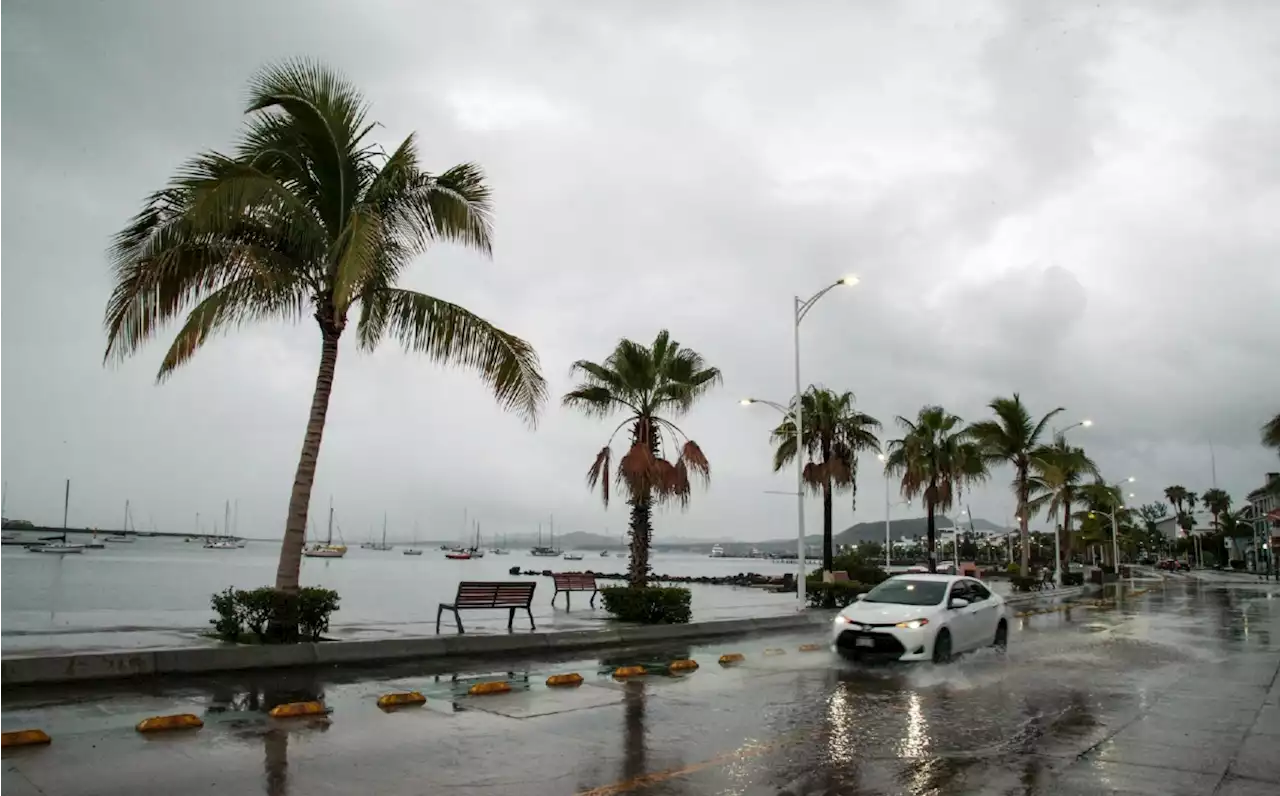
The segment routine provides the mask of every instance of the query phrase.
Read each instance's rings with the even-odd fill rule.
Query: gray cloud
[[[1209,485],[1209,440],[1216,444],[1218,482],[1240,496],[1276,461],[1257,445],[1257,425],[1280,408],[1277,136],[1280,16],[1270,4],[1103,4],[986,2],[940,13],[934,4],[548,3],[538,4],[226,3],[212,16],[187,3],[7,3],[4,24],[3,463],[11,516],[59,519],[62,478],[75,480],[72,522],[114,524],[127,496],[161,527],[182,529],[237,497],[245,533],[279,533],[319,353],[313,328],[258,327],[213,343],[163,388],[152,384],[161,344],[116,369],[100,368],[107,239],[186,155],[233,140],[248,75],[270,59],[311,53],[344,70],[367,91],[387,143],[417,129],[430,165],[483,162],[496,191],[498,248],[491,262],[445,247],[422,258],[408,284],[466,305],[536,343],[557,396],[574,358],[602,358],[620,336],[648,339],[662,326],[725,370],[725,387],[682,423],[712,456],[714,484],[687,512],[663,515],[658,535],[776,537],[792,533],[792,505],[763,491],[788,488],[787,476],[770,474],[767,434],[776,417],[736,406],[743,395],[786,400],[792,379],[788,299],[856,271],[863,284],[828,295],[803,324],[804,379],[855,391],[865,409],[888,423],[930,401],[975,420],[993,396],[1018,391],[1040,412],[1060,404],[1096,425],[1072,432],[1113,475],[1137,475],[1143,500],[1175,480],[1200,491]],[[621,531],[624,508],[601,509],[582,477],[611,426],[551,407],[536,433],[494,408],[475,379],[386,348],[369,357],[344,345],[314,496],[334,495],[344,528],[359,535],[385,511],[405,534],[414,516],[439,536],[454,535],[466,507],[495,533],[529,530],[550,512],[567,529]],[[1012,513],[1005,472],[971,496],[974,514],[998,519]],[[865,460],[857,519],[880,518],[881,477]]]

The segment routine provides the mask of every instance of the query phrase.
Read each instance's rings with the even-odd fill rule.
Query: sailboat
[[[340,558],[344,556],[347,549],[345,545],[333,545],[334,511],[331,497],[329,509],[327,537],[323,544],[317,543],[303,550],[303,555],[307,557],[326,558]]]
[[[129,500],[126,500],[125,507],[124,522],[120,533],[111,535],[106,537],[106,542],[119,543],[135,543],[135,538],[127,535],[129,528],[130,514],[129,509],[130,505]]]
[[[531,549],[531,554],[535,556],[544,557],[559,557],[562,552],[554,547],[554,517],[550,517],[550,546],[542,546],[542,527],[539,523],[538,530],[538,545]]]
[[[393,545],[389,545],[386,541],[387,523],[387,517],[384,511],[384,519],[382,531],[382,537],[381,542],[368,545],[368,549],[383,551],[388,551],[393,549]]]
[[[451,560],[470,560],[472,557],[472,551],[460,545],[456,547],[446,549],[445,558]],[[468,514],[467,509],[464,509],[464,535],[465,535],[468,522],[467,518]]]
[[[70,480],[67,478],[64,499],[64,518],[63,531],[59,541],[54,541],[48,544],[36,545],[27,548],[33,552],[53,554],[79,554],[83,552],[85,545],[68,543],[66,531],[69,506],[69,500]]]
[[[480,534],[480,526],[478,520],[475,523],[475,531],[476,533],[474,545],[468,550],[472,558],[482,558],[485,553],[480,543],[481,539]]]
[[[223,535],[218,534],[215,520],[214,536],[204,544],[204,548],[221,550],[238,549],[238,545],[227,535],[230,513],[230,502],[226,501],[224,508],[224,518]]]
[[[417,547],[418,525],[416,519],[414,523],[413,539],[411,547],[407,548],[403,551],[403,554],[409,556],[420,556],[423,554],[423,550]]]
[[[506,536],[504,533],[503,541],[503,545],[500,547],[495,547],[490,550],[490,553],[494,555],[508,555],[510,551],[506,547]]]

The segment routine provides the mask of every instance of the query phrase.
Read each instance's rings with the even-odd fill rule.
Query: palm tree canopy
[[[997,419],[975,422],[968,427],[968,434],[981,445],[983,457],[989,466],[1008,462],[1019,468],[1030,468],[1034,466],[1033,461],[1046,449],[1041,440],[1050,421],[1065,409],[1061,407],[1054,409],[1037,421],[1033,419],[1017,392],[1011,398],[997,397],[988,404]]]
[[[1232,502],[1229,494],[1224,490],[1217,488],[1213,488],[1206,491],[1201,498],[1202,504],[1213,514],[1221,515],[1229,510]]]
[[[880,441],[875,431],[882,426],[877,419],[855,409],[853,392],[838,393],[818,386],[811,386],[802,396],[801,411],[804,426],[803,446],[808,464],[805,469],[805,480],[815,489],[828,482],[837,487],[849,486],[856,474],[856,457],[861,451],[880,451]],[[776,472],[796,460],[797,446],[793,414],[774,429],[770,437],[776,446],[773,465]]]
[[[1263,425],[1261,432],[1263,445],[1276,449],[1280,454],[1280,412]]]
[[[723,380],[719,369],[708,366],[701,355],[671,339],[669,332],[663,329],[649,347],[624,338],[601,364],[581,359],[571,365],[571,373],[582,381],[562,398],[563,405],[602,419],[620,410],[626,416],[612,434],[629,425],[633,444],[619,462],[616,479],[627,486],[632,496],[651,495],[659,499],[673,498],[685,505],[690,493],[690,474],[698,476],[706,483],[710,477],[709,463],[700,448],[671,421],[687,413],[696,401]],[[589,486],[600,484],[603,500],[608,504],[612,437],[598,455],[587,475]],[[667,447],[679,449],[674,465],[663,458]]]
[[[345,329],[350,311],[358,306],[358,339],[362,348],[371,349],[386,335],[438,362],[477,370],[502,406],[534,422],[547,391],[533,347],[453,303],[394,286],[412,260],[437,241],[454,242],[486,253],[490,252],[490,193],[479,166],[462,164],[435,175],[421,168],[412,134],[389,155],[368,137],[376,124],[367,121],[368,105],[358,90],[339,74],[310,61],[292,61],[265,68],[252,81],[244,131],[233,153],[206,152],[187,162],[164,189],[153,194],[112,245],[114,288],[106,309],[106,361],[129,356],[167,324],[185,313],[186,319],[161,363],[159,381],[185,362],[213,335],[250,321],[317,319],[324,334],[336,338]]]
[[[914,421],[900,416],[895,419],[903,431],[903,437],[888,442],[885,469],[887,474],[901,477],[901,492],[908,501],[922,496],[926,503],[944,511],[953,506],[965,486],[986,480],[987,472],[980,448],[960,430],[962,419],[938,406],[924,406]]]
[[[1034,463],[1035,471],[1030,480],[1030,491],[1033,497],[1028,505],[1031,512],[1046,508],[1049,519],[1055,519],[1075,498],[1086,477],[1096,478],[1099,473],[1097,465],[1082,448],[1071,446],[1062,435],[1057,435],[1053,444],[1041,451]]]

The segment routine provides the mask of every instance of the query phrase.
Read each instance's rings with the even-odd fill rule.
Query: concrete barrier
[[[293,645],[233,645],[43,656],[15,656],[0,660],[4,686],[117,679],[173,674],[200,674],[213,672],[345,664],[414,659],[435,659],[454,656],[540,655],[549,652],[585,650],[678,640],[688,641],[726,636],[803,630],[828,625],[832,612],[811,611],[780,616],[721,620],[675,625],[641,626],[610,624],[600,629],[491,635],[478,634],[308,643]]]
[[[82,680],[115,679],[154,674],[158,670],[153,652],[124,652],[113,652],[6,658],[0,664],[0,672],[6,684],[48,683]]]

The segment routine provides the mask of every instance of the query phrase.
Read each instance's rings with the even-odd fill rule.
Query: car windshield
[[[936,605],[941,603],[949,585],[946,581],[917,580],[902,578],[894,578],[883,582],[868,592],[863,601],[870,603],[884,603],[910,605]]]

